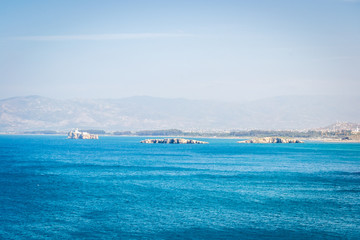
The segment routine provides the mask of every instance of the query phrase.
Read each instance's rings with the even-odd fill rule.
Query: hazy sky
[[[296,94],[360,94],[360,0],[240,0],[168,1],[144,0],[114,1],[86,0],[56,1],[0,0],[0,98],[25,95],[39,95],[58,98],[118,98],[139,95],[166,97],[180,97],[192,99],[212,99],[234,101],[272,96]]]

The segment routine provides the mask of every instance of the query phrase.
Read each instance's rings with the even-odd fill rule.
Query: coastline
[[[180,135],[163,136],[163,135],[156,136],[152,135],[125,135],[103,134],[99,134],[99,137],[135,137],[140,138],[138,137],[149,138],[188,138],[209,139],[227,139],[242,140],[246,140],[254,138],[255,137],[247,136],[242,137],[226,136],[206,136],[196,135],[192,136]],[[330,143],[360,143],[360,139],[347,139],[347,140],[328,138],[298,138],[306,143],[309,142]],[[0,137],[2,135],[27,136],[62,136],[66,137],[67,135],[66,133],[48,134],[38,134],[30,133],[32,134],[22,133],[0,133]]]
[[[312,138],[310,139],[303,139],[301,140],[315,142],[334,143],[360,143],[360,140],[349,140],[333,139],[322,139]]]

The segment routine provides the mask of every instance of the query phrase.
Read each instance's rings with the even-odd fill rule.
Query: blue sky
[[[360,84],[360,2],[348,0],[292,0],[184,1],[106,1],[25,1],[1,0],[0,5],[0,98],[25,95],[39,95],[58,98],[117,98],[141,95],[162,97],[240,101],[280,95],[305,95],[344,94],[359,95]]]

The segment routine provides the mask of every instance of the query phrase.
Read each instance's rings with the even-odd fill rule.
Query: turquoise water
[[[2,135],[0,141],[0,239],[7,239],[360,239],[360,144],[311,143],[299,144],[238,144],[232,139],[204,139],[211,144],[203,145],[181,145],[139,144],[143,138],[127,137],[102,137],[98,140],[69,140],[62,136],[10,136]]]

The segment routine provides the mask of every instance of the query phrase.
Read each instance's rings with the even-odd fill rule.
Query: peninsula
[[[171,138],[167,139],[150,139],[142,140],[141,143],[154,144],[152,143],[169,144],[208,144],[208,142],[201,141],[188,139],[178,138]]]

